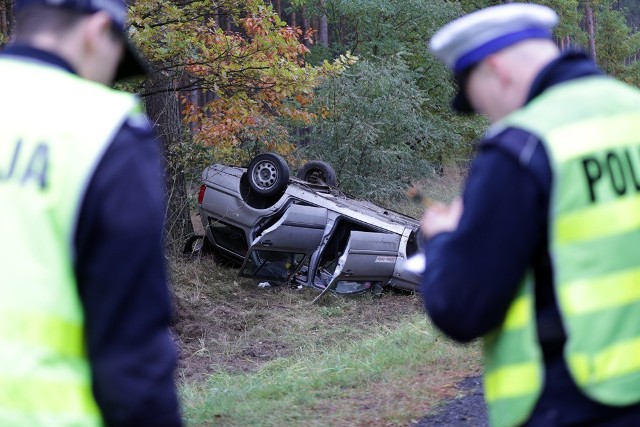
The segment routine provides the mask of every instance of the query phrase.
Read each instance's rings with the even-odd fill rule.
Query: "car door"
[[[254,239],[241,268],[240,276],[256,278],[281,282],[286,282],[299,267],[303,261],[316,251],[322,240],[327,220],[327,209],[321,207],[292,204],[278,221]]]
[[[392,276],[399,253],[399,247],[401,238],[399,234],[372,232],[352,231],[346,248],[339,260],[329,287],[335,286],[335,282],[348,281],[362,282],[366,281],[387,283]]]

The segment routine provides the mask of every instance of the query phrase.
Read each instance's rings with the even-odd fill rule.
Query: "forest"
[[[474,144],[487,124],[480,116],[455,116],[449,106],[456,84],[442,64],[427,51],[428,40],[435,30],[451,19],[475,9],[504,2],[485,0],[137,0],[129,5],[128,34],[153,67],[147,79],[122,82],[119,87],[139,94],[160,135],[166,164],[166,181],[168,198],[167,227],[168,245],[178,244],[193,232],[189,215],[193,203],[192,184],[206,164],[219,162],[243,165],[258,152],[272,151],[283,155],[294,169],[308,158],[330,162],[336,170],[341,188],[351,194],[380,202],[390,202],[411,183],[442,171],[444,165],[455,163],[465,166],[473,155]],[[640,3],[635,0],[539,0],[559,12],[561,19],[554,35],[560,48],[586,50],[608,74],[640,87]],[[0,45],[10,42],[14,18],[12,0],[0,0]]]

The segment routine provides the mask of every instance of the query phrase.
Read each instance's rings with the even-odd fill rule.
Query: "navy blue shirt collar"
[[[73,74],[77,74],[73,67],[65,60],[56,54],[27,45],[21,44],[14,44],[9,46],[0,53],[0,56],[10,56],[23,58],[27,58],[32,60],[61,68]]]
[[[527,103],[539,95],[548,88],[557,84],[570,80],[582,77],[598,75],[603,75],[603,73],[585,53],[573,50],[565,52],[544,67],[540,72],[533,82],[527,99]]]

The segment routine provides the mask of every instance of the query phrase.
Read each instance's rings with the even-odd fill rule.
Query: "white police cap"
[[[462,17],[451,22],[439,30],[432,38],[430,42],[431,51],[457,74],[463,73],[489,55],[518,42],[528,39],[537,38],[550,38],[552,28],[558,23],[558,17],[555,11],[546,6],[524,3],[512,3],[485,8]]]

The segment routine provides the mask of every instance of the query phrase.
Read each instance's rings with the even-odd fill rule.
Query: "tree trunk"
[[[322,47],[327,48],[329,47],[328,23],[328,18],[326,13],[325,2],[324,0],[320,0],[320,6],[322,10],[322,14],[320,18],[319,29],[319,43]]]
[[[165,183],[167,198],[167,211],[165,215],[165,243],[170,252],[180,250],[186,239],[194,233],[190,212],[188,195],[182,155],[182,148],[185,143],[182,136],[186,134],[180,115],[180,106],[177,93],[172,90],[173,86],[171,81],[159,74],[155,74],[150,77],[146,88],[148,92],[154,94],[146,98],[146,110],[153,123],[156,134],[161,139],[162,149],[165,165]]]
[[[282,9],[281,0],[274,0],[273,2],[275,11],[282,20],[284,20],[284,18],[282,15]]]
[[[6,1],[2,1],[0,4],[0,34],[8,38],[9,36],[8,32],[7,17],[7,12],[6,8],[7,6]]]
[[[587,28],[589,43],[589,50],[593,60],[596,61],[595,33],[595,24],[593,10],[593,4],[589,1],[585,3],[585,16]]]
[[[230,15],[231,14],[227,14],[225,20],[225,30],[228,34],[229,33],[232,31],[232,19]]]
[[[3,40],[8,41],[12,35],[14,18],[13,20],[13,8],[14,0],[0,0],[0,33],[3,37],[0,36],[0,40],[5,39]]]
[[[303,33],[304,34],[306,34],[309,29],[311,28],[310,25],[309,20],[305,12],[305,8],[301,8],[300,14],[302,23],[301,25]],[[307,40],[305,39],[304,43],[307,48],[311,48],[311,43]]]

